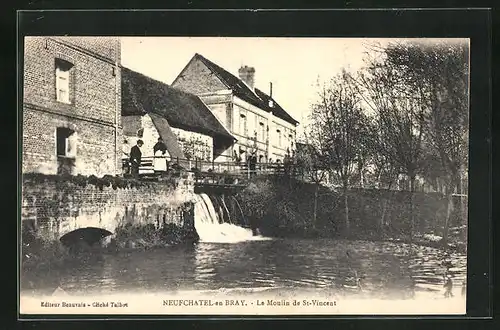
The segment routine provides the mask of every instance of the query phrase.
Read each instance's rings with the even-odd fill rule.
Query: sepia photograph
[[[19,104],[22,147],[21,213],[19,263],[20,309],[21,314],[302,315],[466,314],[469,157],[469,38],[423,38],[80,36],[26,36],[18,42],[22,52],[22,93]]]

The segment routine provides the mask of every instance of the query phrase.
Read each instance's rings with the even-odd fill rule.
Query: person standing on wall
[[[136,145],[131,148],[130,155],[130,159],[132,176],[137,177],[138,177],[139,173],[139,167],[141,163],[141,159],[142,155],[141,149],[140,149],[144,143],[143,142],[143,141],[139,139],[136,144]]]
[[[250,168],[250,172],[251,176],[255,176],[256,175],[256,171],[257,157],[255,153],[256,152],[253,152],[250,157],[249,160]]]
[[[153,146],[154,158],[153,162],[154,170],[155,174],[161,174],[166,172],[167,170],[167,160],[168,162],[166,155],[167,151],[167,147],[163,141],[162,137],[159,137],[157,143]]]

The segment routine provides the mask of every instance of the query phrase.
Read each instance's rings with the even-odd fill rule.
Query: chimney
[[[249,67],[245,65],[245,66],[240,67],[239,71],[238,71],[240,79],[244,81],[253,91],[254,87],[254,80],[255,70],[253,67]]]
[[[272,82],[270,82],[270,90],[269,94],[270,98],[268,106],[272,108],[274,105],[274,103],[272,99]]]

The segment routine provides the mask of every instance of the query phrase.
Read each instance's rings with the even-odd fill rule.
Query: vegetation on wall
[[[147,187],[153,187],[154,183],[146,181],[142,181],[134,178],[126,178],[117,176],[105,175],[102,177],[98,177],[94,175],[87,176],[81,175],[51,175],[36,173],[27,173],[23,175],[23,181],[28,181],[36,183],[49,182],[55,182],[57,185],[72,184],[82,187],[87,187],[87,185],[95,186],[101,190],[105,187],[111,187],[115,190],[119,188],[124,189]]]
[[[178,140],[185,155],[187,159],[192,159],[196,158],[207,161],[211,161],[212,150],[212,146],[211,146],[199,136],[192,136],[188,138],[178,136]]]

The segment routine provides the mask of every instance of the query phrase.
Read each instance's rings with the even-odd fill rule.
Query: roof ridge
[[[231,88],[230,84],[222,77],[221,77],[217,71],[218,70],[214,70],[211,66],[213,66],[217,69],[219,69],[227,73],[232,75],[232,74],[212,61],[208,59],[202,55],[198,53],[195,53],[195,57],[196,57],[200,58],[209,69],[211,72],[215,74],[226,87]]]
[[[206,65],[208,69],[216,75],[226,87],[237,92],[239,88],[240,93],[249,93],[244,91],[245,87],[253,96],[246,96],[251,100],[244,100],[251,103],[252,103],[265,111],[274,113],[278,110],[279,114],[275,114],[277,117],[289,122],[297,124],[300,122],[291,116],[287,111],[282,108],[276,100],[256,87],[252,90],[244,81],[222,67],[205,57],[199,53],[195,53],[194,57],[198,58]],[[267,103],[269,99],[280,108],[273,107],[271,108]],[[230,78],[236,80],[232,83],[222,76],[222,74],[230,76]],[[263,99],[263,97],[259,96],[258,92],[263,94],[268,99]],[[236,81],[238,82],[236,86]]]
[[[180,94],[191,97],[196,97],[198,96],[194,94],[183,90],[173,86],[163,81],[156,79],[145,74],[131,69],[127,67],[123,67],[123,69],[125,69],[129,71],[134,74],[136,74],[142,76],[147,79],[156,83],[166,86],[166,87],[179,93]]]
[[[212,70],[214,69],[209,67],[214,65],[215,69],[216,69],[220,70],[229,75],[240,82],[246,87],[247,87],[250,92],[256,97],[260,100],[262,100],[261,99],[249,85],[239,77],[220,66],[214,62],[208,59],[202,55],[198,53],[195,53],[195,56],[198,56],[201,60],[205,62],[205,63],[213,73],[217,75],[222,82],[228,87],[231,88],[230,83],[226,81],[227,80],[222,77],[221,77],[217,71],[218,70]]]
[[[122,66],[122,69],[125,69],[133,73],[144,76],[146,78],[165,85],[172,88],[176,88],[164,82],[149,76],[143,73],[136,71],[125,66]]]
[[[218,121],[216,117],[197,95],[183,91],[146,75],[127,68],[122,71],[122,91],[128,96],[121,99],[122,103],[127,102],[141,114],[150,113],[158,115],[166,119],[172,127],[188,128],[188,130],[212,136],[217,136],[233,138],[232,134],[228,134],[227,129]],[[179,111],[178,107],[182,107],[183,111]]]

